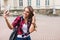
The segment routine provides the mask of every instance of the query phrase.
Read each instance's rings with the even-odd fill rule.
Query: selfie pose
[[[31,40],[30,35],[31,33],[35,31],[35,20],[34,11],[32,7],[30,6],[28,6],[24,8],[24,12],[23,12],[22,16],[17,16],[16,19],[11,23],[13,24],[10,23],[7,17],[9,13],[8,10],[4,11],[4,12],[3,16],[7,24],[8,27],[10,27],[8,28],[12,30],[12,28],[14,32],[12,33],[9,39],[10,40]],[[14,36],[14,34],[15,34],[15,35]]]

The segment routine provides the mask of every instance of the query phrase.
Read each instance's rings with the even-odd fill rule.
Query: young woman
[[[24,8],[24,12],[23,12],[22,16],[18,16],[18,17],[16,17],[16,19],[12,22],[12,24],[9,22],[8,18],[7,19],[8,11],[4,11],[4,14],[3,16],[9,28],[9,29],[12,29],[15,28],[18,24],[19,23],[19,26],[17,31],[17,37],[16,37],[16,40],[31,40],[31,38],[30,38],[30,33],[32,33],[35,30],[35,17],[34,17],[34,11],[33,8],[31,6],[28,6]],[[22,19],[22,22],[20,20],[21,20],[20,18],[22,17],[23,19]],[[19,22],[20,21],[20,22]]]

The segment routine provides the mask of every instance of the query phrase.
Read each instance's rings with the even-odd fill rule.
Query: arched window
[[[49,6],[49,0],[45,0],[45,5],[48,6]]]
[[[39,7],[40,7],[40,0],[36,0],[36,6]]]
[[[28,6],[31,6],[31,0],[27,0]]]
[[[19,7],[22,7],[23,5],[23,0],[19,0]]]

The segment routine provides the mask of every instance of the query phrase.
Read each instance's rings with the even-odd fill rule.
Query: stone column
[[[56,14],[55,3],[55,1],[53,0],[53,14]]]

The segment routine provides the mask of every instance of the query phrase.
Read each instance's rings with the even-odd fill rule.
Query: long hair
[[[34,16],[33,11],[34,11],[32,7],[33,6],[28,6],[23,9],[28,8],[29,10],[29,14],[28,19],[32,18]]]
[[[28,8],[29,9],[29,16],[28,16],[28,19],[30,19],[31,22],[32,22],[32,18],[34,16],[34,13],[33,13],[34,12],[34,9],[32,8],[32,6],[28,6],[24,8]],[[34,25],[34,28],[36,28],[36,24]],[[36,29],[35,30],[36,30]]]

